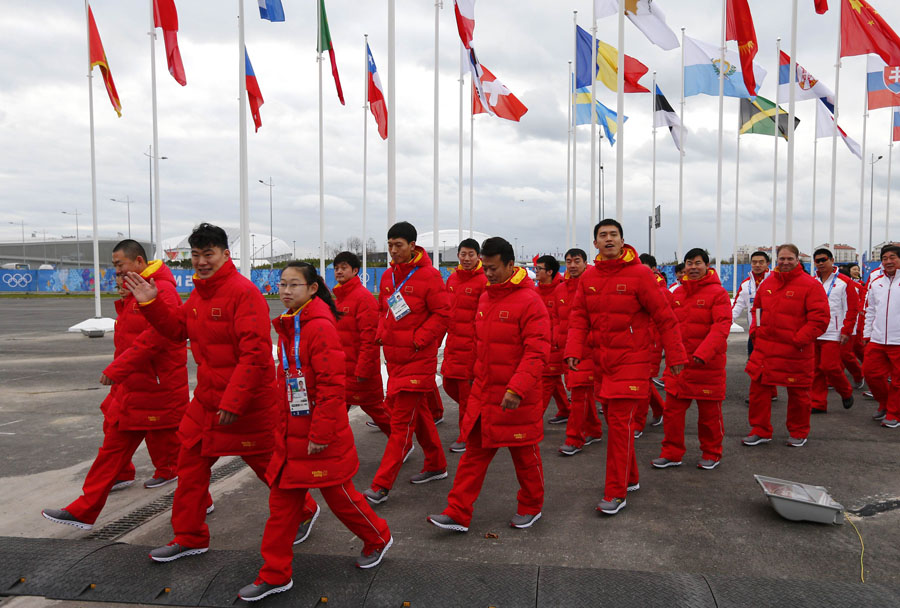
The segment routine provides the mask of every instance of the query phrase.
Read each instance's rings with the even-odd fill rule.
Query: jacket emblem
[[[499,316],[499,317],[501,320],[505,320],[509,318],[509,311],[500,311]]]
[[[420,381],[417,379],[410,379],[410,383],[414,385],[416,385],[420,384]]]
[[[527,434],[525,433],[516,433],[512,436],[517,440],[522,440],[526,438]]]
[[[617,284],[616,287],[616,291],[619,292],[625,292],[626,290],[626,284]]]
[[[638,391],[638,386],[632,385],[630,385],[629,388],[631,391],[636,392]]]
[[[472,293],[472,289],[471,287],[467,287],[465,290],[466,295],[467,294],[471,294]]]
[[[256,442],[254,441],[242,441],[240,446],[247,448],[251,448],[256,446]]]
[[[478,311],[478,315],[480,319],[481,318],[485,315],[483,315],[483,311]]]
[[[787,378],[788,382],[793,383],[796,381],[794,377],[789,377]]]
[[[698,300],[696,304],[698,307],[702,307],[705,306],[705,300]]]
[[[404,292],[409,293],[413,293],[413,286],[409,285],[405,285],[403,290]]]
[[[157,422],[161,419],[157,416],[149,415],[148,414],[147,419],[150,422]]]
[[[451,286],[447,288],[450,290],[448,291],[452,292],[454,291],[454,287]]]
[[[786,297],[793,297],[794,293],[794,291],[790,291],[786,292]]]
[[[328,476],[328,471],[326,470],[315,470],[311,472],[312,476],[316,478],[323,478]]]
[[[347,313],[351,312],[349,306],[347,306],[342,308],[342,312]]]
[[[593,286],[589,286],[589,288],[592,292],[596,292],[596,288]]]
[[[210,313],[213,318],[219,318],[222,316],[221,309],[219,308],[213,307],[215,308],[211,308]]]
[[[711,390],[707,389],[703,389],[703,394],[707,395],[711,394]]]

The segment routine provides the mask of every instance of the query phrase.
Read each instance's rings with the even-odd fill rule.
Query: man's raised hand
[[[137,273],[133,272],[129,272],[124,279],[124,284],[139,303],[145,303],[154,300],[158,294],[158,290],[155,284],[155,280],[151,278],[149,283]]]

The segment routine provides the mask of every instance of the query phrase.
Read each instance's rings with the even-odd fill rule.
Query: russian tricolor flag
[[[374,59],[367,42],[366,47],[367,55],[368,77],[367,98],[369,106],[378,126],[378,132],[382,139],[387,139],[388,121],[388,115],[383,90]]]
[[[251,112],[255,126],[255,131],[258,131],[262,124],[259,109],[264,102],[249,56],[245,46],[245,60],[246,82],[246,88]]]

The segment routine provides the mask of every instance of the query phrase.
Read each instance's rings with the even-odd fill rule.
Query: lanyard
[[[749,276],[750,276],[750,280],[748,283],[748,294],[752,302],[754,295],[754,287],[756,286],[754,273],[753,275],[752,271]],[[766,277],[764,274],[763,281]]]
[[[837,273],[835,272],[832,279],[831,283],[827,290],[826,295],[828,297],[830,297],[830,295],[835,284],[837,277]]]
[[[302,373],[301,368],[301,363],[299,357],[300,329],[299,313],[294,316],[294,326],[295,330],[294,341],[294,349],[296,369],[298,373]],[[284,341],[282,338],[282,349],[281,349],[283,369],[287,372],[289,372],[289,364],[284,346]],[[291,310],[287,309],[284,314],[289,312]]]
[[[392,285],[394,289],[393,295],[395,295],[402,289],[405,284],[413,275],[419,268],[418,266],[413,268],[406,277],[401,283],[399,287],[396,286],[395,275],[391,271]]]

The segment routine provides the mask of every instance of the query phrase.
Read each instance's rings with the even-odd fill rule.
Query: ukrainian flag
[[[591,92],[590,87],[584,87],[575,90],[574,102],[575,106],[575,125],[591,124],[592,120],[591,115]],[[597,100],[595,104],[597,116],[597,123],[603,127],[605,134],[611,145],[615,144],[615,135],[617,131],[617,114],[613,111],[605,106]],[[628,120],[627,115],[622,120]]]

